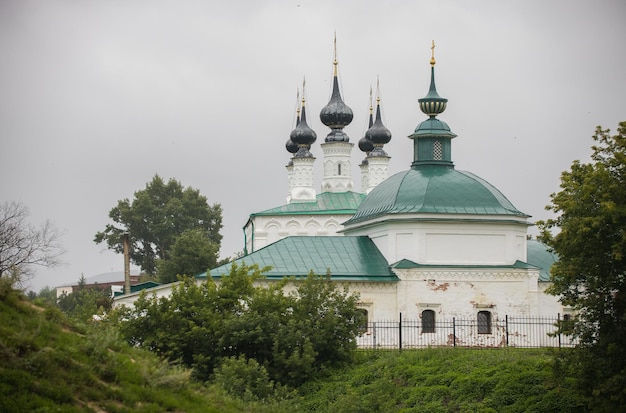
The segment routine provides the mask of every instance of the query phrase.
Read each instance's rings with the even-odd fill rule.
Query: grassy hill
[[[118,337],[115,329],[103,322],[93,326],[84,326],[71,322],[56,308],[39,308],[17,294],[0,294],[0,412],[245,412],[563,412],[584,411],[584,402],[574,392],[572,383],[562,377],[555,381],[551,368],[552,358],[548,350],[501,349],[497,350],[435,349],[398,352],[359,352],[353,365],[330,372],[326,379],[306,383],[291,399],[263,403],[242,401],[226,394],[215,385],[193,382],[189,370],[166,364],[151,353],[130,347]]]
[[[243,411],[262,412],[288,411],[277,405],[273,406],[245,403],[228,396],[216,388],[190,381],[190,371],[165,364],[153,354],[130,347],[118,338],[114,330],[103,324],[94,328],[82,327],[71,322],[57,309],[36,307],[16,294],[0,295],[0,412],[164,412],[239,412]]]

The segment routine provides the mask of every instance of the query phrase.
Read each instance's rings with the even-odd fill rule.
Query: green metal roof
[[[425,165],[395,174],[377,186],[363,201],[354,216],[343,224],[347,225],[389,214],[422,213],[449,214],[468,214],[509,215],[523,217],[529,217],[515,208],[509,200],[495,187],[479,177],[469,172],[456,170],[448,166],[432,165]]]
[[[302,236],[292,236],[280,240],[235,261],[238,265],[244,264],[249,265],[257,264],[261,268],[268,266],[272,267],[270,271],[263,274],[270,279],[275,279],[293,276],[298,277],[304,277],[311,271],[319,275],[325,275],[329,269],[332,279],[338,281],[398,281],[397,277],[392,273],[386,260],[370,238],[363,236],[352,237],[348,236],[322,236],[318,237]],[[210,270],[210,276],[215,277],[220,277],[230,272],[231,263]],[[202,273],[197,278],[207,277],[207,273]]]
[[[324,192],[316,196],[316,201],[308,202],[294,202],[267,210],[251,214],[251,217],[258,216],[293,215],[312,214],[353,214],[365,197],[364,194],[353,192],[346,192],[340,193]]]
[[[559,259],[554,253],[550,252],[547,246],[536,240],[527,240],[527,259],[530,264],[540,268],[540,273],[539,280],[547,282],[551,280],[550,273],[550,267]]]
[[[156,287],[162,284],[152,281],[147,281],[145,282],[133,285],[130,286],[130,293],[134,293],[147,289]],[[113,297],[116,297],[124,295],[124,292],[115,292]]]
[[[415,130],[413,134],[408,137],[411,138],[415,138],[427,136],[429,137],[438,136],[453,138],[457,136],[457,135],[453,133],[447,123],[440,120],[436,118],[429,118],[418,125]]]

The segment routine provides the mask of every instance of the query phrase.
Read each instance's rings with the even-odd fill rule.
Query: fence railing
[[[552,316],[506,316],[489,320],[488,324],[483,320],[463,318],[439,319],[424,324],[421,319],[403,319],[401,313],[399,319],[368,322],[367,328],[357,339],[358,348],[369,348],[392,349],[435,347],[447,346],[452,347],[510,347],[529,348],[552,347],[573,347],[577,343],[570,336],[560,333],[558,326],[567,323],[560,315]]]

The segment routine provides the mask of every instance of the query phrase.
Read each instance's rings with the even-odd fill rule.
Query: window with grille
[[[422,333],[434,333],[435,331],[435,312],[432,310],[424,310],[421,314]]]
[[[358,308],[357,311],[358,312],[363,315],[360,326],[359,327],[359,333],[362,334],[367,332],[368,330],[368,312],[367,310],[362,308]]]
[[[491,334],[491,313],[488,311],[479,311],[477,315],[478,334]]]
[[[435,141],[433,144],[433,159],[436,160],[442,160],[443,158],[443,150],[441,141]]]

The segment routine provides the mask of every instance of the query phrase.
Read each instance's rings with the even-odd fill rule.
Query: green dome
[[[457,135],[453,133],[448,125],[444,122],[438,119],[433,117],[426,120],[420,123],[415,130],[413,134],[408,137],[415,138],[425,136],[442,136],[452,138],[456,137]]]
[[[539,281],[547,282],[551,280],[550,272],[551,266],[559,259],[554,253],[550,251],[548,247],[540,242],[535,240],[527,240],[527,262],[532,265],[537,266],[540,270]]]
[[[352,218],[344,224],[348,225],[388,214],[426,213],[431,214],[469,214],[492,215],[508,215],[522,217],[529,217],[517,209],[511,203],[497,188],[475,175],[465,171],[458,171],[450,167],[442,166],[424,166],[395,174],[380,184],[367,195]]]

